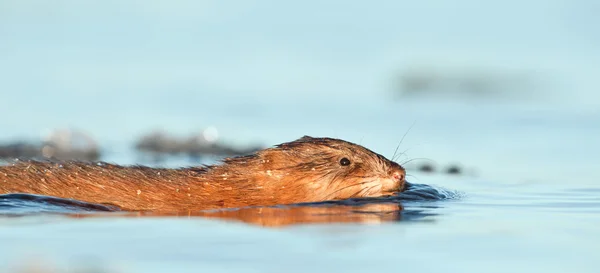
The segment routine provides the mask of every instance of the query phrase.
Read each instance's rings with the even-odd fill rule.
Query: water
[[[390,158],[405,133],[409,130],[398,151],[405,152],[397,161],[415,163],[430,162],[438,171],[457,163],[464,171],[461,175],[429,174],[409,169],[408,181],[422,186],[393,199],[359,200],[300,206],[202,212],[186,215],[137,214],[101,211],[86,204],[44,197],[4,196],[0,198],[0,271],[9,272],[28,266],[53,267],[73,271],[81,267],[104,268],[109,272],[398,272],[599,272],[600,246],[600,119],[597,72],[600,61],[597,1],[487,1],[485,5],[473,5],[474,1],[380,1],[376,2],[304,1],[300,4],[269,0],[234,3],[219,1],[97,1],[83,4],[73,0],[47,4],[37,1],[0,1],[0,141],[38,138],[39,131],[66,126],[84,130],[100,141],[104,161],[122,164],[149,163],[136,155],[131,147],[138,137],[159,127],[182,137],[214,124],[225,141],[235,144],[260,143],[271,145],[296,139],[304,135],[337,137],[359,143]],[[533,85],[511,92],[514,96],[470,98],[402,98],[394,101],[389,92],[400,73],[415,67],[430,67],[461,73],[466,66],[478,72],[499,69],[531,76]],[[186,158],[173,158],[163,164],[172,167],[199,164]]]
[[[455,271],[466,272],[566,272],[597,272],[596,262],[599,257],[600,191],[598,170],[590,167],[599,163],[595,153],[600,147],[593,137],[597,133],[600,120],[594,115],[570,114],[566,109],[529,112],[512,105],[471,106],[435,103],[416,100],[409,104],[419,106],[398,111],[398,103],[383,103],[364,115],[338,108],[332,109],[346,117],[335,128],[338,136],[358,142],[390,157],[398,142],[413,122],[406,118],[384,119],[368,124],[369,116],[418,116],[422,110],[445,105],[445,111],[426,111],[406,136],[400,150],[411,148],[399,161],[420,157],[432,159],[438,169],[453,163],[460,163],[465,172],[459,175],[410,171],[409,181],[416,184],[408,193],[390,200],[351,201],[321,204],[298,208],[288,207],[237,210],[180,215],[162,215],[94,212],[82,209],[80,205],[6,197],[0,201],[0,210],[4,216],[0,218],[0,264],[4,268],[16,268],[31,259],[47,261],[59,268],[87,265],[129,272],[199,271],[226,272],[237,270],[253,272],[380,271],[417,270],[427,272]],[[253,127],[265,133],[265,141],[287,138],[302,119],[288,115],[283,118],[270,115],[268,108],[263,115],[256,114]],[[309,114],[305,122],[308,134],[327,135],[327,124],[336,117],[321,117],[321,112]],[[129,152],[110,152],[106,157],[107,161],[128,164],[140,161]],[[165,163],[175,167],[194,164],[184,158]],[[280,119],[291,119],[275,129],[269,126]],[[128,147],[123,140],[114,147]],[[482,111],[496,106],[496,111]],[[176,120],[184,123],[185,115]],[[359,133],[352,125],[362,128]]]

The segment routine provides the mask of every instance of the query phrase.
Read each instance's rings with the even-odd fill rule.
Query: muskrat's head
[[[374,197],[385,196],[403,190],[405,185],[405,169],[398,164],[362,146],[338,139],[328,138],[316,138],[305,136],[297,140],[278,145],[273,148],[263,150],[249,158],[243,159],[254,174],[255,182],[265,188],[276,187],[275,198],[290,195],[288,199],[295,199],[299,202],[308,202],[350,198],[355,197]]]

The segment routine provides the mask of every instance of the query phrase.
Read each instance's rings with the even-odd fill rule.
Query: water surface
[[[402,138],[399,162],[430,163],[438,170],[457,163],[464,171],[461,175],[431,174],[409,169],[408,181],[452,193],[448,199],[421,189],[389,200],[359,200],[301,206],[285,206],[167,215],[110,212],[74,201],[30,196],[0,196],[0,272],[8,272],[26,265],[53,265],[73,271],[80,266],[114,269],[108,272],[497,272],[599,272],[600,246],[600,114],[597,70],[600,57],[598,1],[576,0],[486,1],[485,6],[473,0],[443,1],[271,1],[94,1],[17,1],[0,1],[0,141],[35,140],[43,130],[68,127],[83,130],[97,139],[103,151],[102,160],[120,164],[155,164],[138,156],[131,148],[139,136],[160,128],[180,136],[198,132],[208,126],[216,126],[223,140],[234,144],[257,143],[272,145],[308,135],[336,137],[361,144],[390,158]],[[517,90],[503,86],[513,97],[461,97],[439,90],[447,99],[391,96],[401,72],[426,66],[442,71],[484,73],[497,70],[531,77],[533,84]],[[209,163],[174,157],[160,165],[175,167]]]
[[[536,121],[523,128],[516,119],[519,110],[506,106],[509,112],[503,116],[470,115],[476,110],[446,106],[448,114],[431,114],[410,131],[401,146],[412,149],[400,161],[409,160],[416,153],[432,160],[440,170],[445,164],[460,163],[465,173],[459,175],[410,171],[408,179],[420,189],[389,200],[347,201],[296,207],[287,206],[169,215],[110,213],[77,209],[78,205],[5,198],[0,200],[0,242],[0,265],[11,268],[28,257],[43,257],[64,266],[90,263],[131,272],[197,271],[228,272],[238,270],[253,272],[390,271],[408,270],[430,272],[452,271],[471,272],[596,272],[600,233],[600,188],[597,184],[598,172],[588,167],[597,163],[598,142],[589,141],[600,123],[596,116],[580,118],[575,115],[539,116],[531,115]],[[406,128],[393,135],[372,133],[389,127],[389,119],[370,124],[371,133],[357,133],[350,125],[336,134],[351,139],[357,135],[367,135],[370,141],[362,140],[362,144],[380,152],[383,145],[392,153]],[[135,163],[135,155],[108,154],[108,161],[126,164]],[[194,164],[184,157],[164,165],[178,166]],[[391,104],[376,112],[382,115],[397,112]],[[405,110],[401,116],[416,116],[421,109]],[[419,149],[418,140],[427,140],[431,145]],[[273,117],[265,116],[255,126],[268,123]],[[265,139],[280,139],[285,133],[268,135]],[[440,191],[429,195],[420,186]],[[399,120],[397,127],[409,128],[410,124]],[[501,141],[518,136],[522,141]],[[322,132],[312,127],[315,133]]]

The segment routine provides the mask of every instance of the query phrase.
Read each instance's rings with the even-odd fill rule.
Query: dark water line
[[[29,211],[35,209],[42,211],[56,211],[60,212],[62,210],[70,212],[75,211],[87,212],[90,211],[106,212],[111,211],[120,211],[117,207],[112,206],[88,203],[72,199],[68,199],[32,194],[12,193],[14,194],[8,194],[0,195],[0,213],[8,211],[18,213],[20,209]]]
[[[17,214],[44,213],[50,212],[55,213],[101,212],[107,212],[120,211],[119,208],[108,205],[88,203],[77,200],[30,194],[17,193],[0,195],[0,214],[9,214],[13,215]],[[408,202],[419,201],[437,201],[460,198],[460,193],[451,191],[422,184],[408,184],[407,189],[403,192],[393,196],[377,198],[356,198],[344,200],[305,203],[286,205],[286,207],[301,206],[353,206],[357,207],[369,204],[394,203],[401,205]]]

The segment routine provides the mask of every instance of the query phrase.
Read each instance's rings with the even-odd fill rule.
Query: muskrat
[[[102,162],[90,163],[71,161],[54,162],[24,161],[0,167],[0,194],[13,193],[27,193],[73,199],[90,203],[110,205],[129,211],[182,211],[300,203],[345,199],[356,197],[381,197],[405,190],[405,171],[403,167],[362,146],[339,139],[305,137],[262,150],[250,155],[227,158],[217,165],[172,169],[141,166],[120,166]]]

